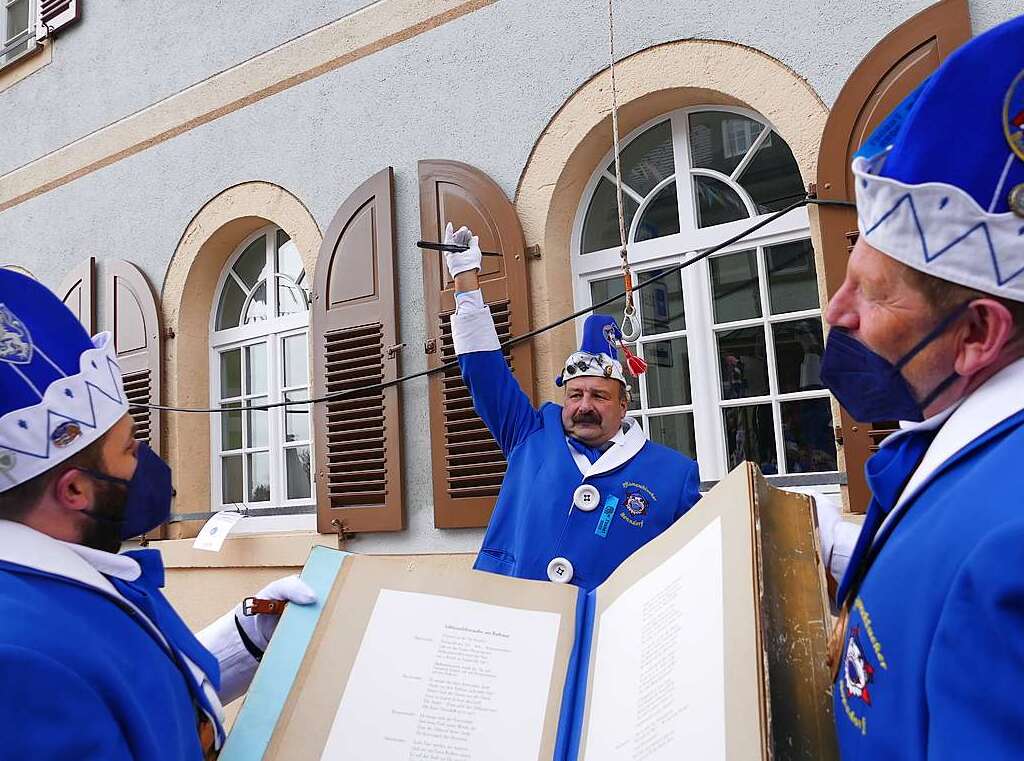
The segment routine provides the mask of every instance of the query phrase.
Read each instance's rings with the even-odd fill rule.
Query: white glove
[[[255,597],[264,599],[283,600],[301,605],[308,605],[317,602],[317,594],[295,574],[272,582],[257,593]],[[268,614],[244,615],[241,602],[234,611],[238,624],[252,643],[261,651],[265,651],[280,619],[280,615]]]
[[[473,270],[480,270],[482,266],[482,257],[478,239],[467,227],[463,226],[457,231],[453,231],[453,223],[447,222],[445,230],[444,243],[450,245],[470,246],[466,251],[455,253],[445,252],[448,270],[453,278],[460,273]]]

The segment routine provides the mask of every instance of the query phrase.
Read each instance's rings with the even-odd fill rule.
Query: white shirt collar
[[[592,463],[580,452],[571,445],[566,435],[566,444],[576,464],[584,478],[599,475],[617,468],[638,453],[648,439],[646,433],[634,418],[626,416],[618,432],[609,440],[613,445],[605,450],[596,462]]]

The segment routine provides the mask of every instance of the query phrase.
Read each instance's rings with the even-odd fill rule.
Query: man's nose
[[[846,280],[829,301],[824,314],[825,319],[830,327],[840,327],[852,331],[857,329],[860,324],[853,297],[854,287]]]

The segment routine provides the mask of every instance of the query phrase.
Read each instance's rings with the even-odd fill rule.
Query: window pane
[[[222,330],[236,327],[240,324],[241,312],[246,296],[235,280],[229,276],[225,281],[218,307],[216,330]]]
[[[282,351],[283,377],[285,387],[305,386],[308,382],[308,364],[306,338],[305,333],[286,337],[282,339]]]
[[[615,185],[606,178],[602,178],[599,182],[586,213],[582,238],[582,252],[586,253],[614,247],[618,248],[620,244]],[[623,198],[625,225],[627,233],[638,207],[637,203],[625,192]]]
[[[270,497],[269,468],[269,454],[265,452],[247,454],[249,475],[249,481],[248,502],[260,502],[269,501]]]
[[[310,453],[308,447],[296,447],[285,450],[287,489],[287,499],[308,499],[311,495],[310,466]]]
[[[829,398],[822,398],[785,402],[780,403],[787,470],[791,473],[833,471],[838,469],[836,449],[832,425],[832,419]]]
[[[768,370],[764,331],[761,326],[752,327],[719,332],[717,336],[722,385],[722,399],[732,399],[769,394]]]
[[[652,440],[676,450],[694,459],[697,458],[693,418],[689,412],[679,414],[654,416],[648,418],[649,435]]]
[[[269,410],[246,412],[247,422],[247,447],[264,447],[269,445],[269,430],[268,426]],[[247,401],[252,407],[268,403],[267,397],[256,397]]]
[[[666,121],[650,128],[627,145],[620,153],[620,161],[623,183],[633,189],[638,195],[645,197],[660,182],[673,174],[675,170],[670,122]],[[606,170],[615,175],[614,158]]]
[[[222,458],[222,504],[241,503],[243,499],[243,476],[242,455],[237,455]]]
[[[238,397],[242,395],[241,374],[241,349],[233,349],[220,353],[221,372],[220,395],[221,399]]]
[[[678,233],[680,228],[676,186],[674,182],[662,189],[646,208],[636,230],[634,241],[643,241]]]
[[[685,329],[685,321],[680,273],[673,273],[645,287],[638,292],[643,324],[643,334],[648,335]],[[658,269],[638,273],[638,283],[646,283],[666,270]]]
[[[765,252],[771,314],[777,314],[808,309],[816,309],[820,308],[813,248],[809,239],[796,242],[766,247]]]
[[[28,0],[15,0],[14,4],[7,7],[7,16],[6,37],[4,41],[12,39],[27,29],[29,21],[29,5]]]
[[[308,309],[305,292],[301,289],[293,285],[290,281],[283,277],[278,277],[277,297],[278,301],[277,311],[278,316],[282,316],[304,312]]]
[[[761,317],[762,313],[758,281],[756,254],[752,251],[746,251],[710,259],[710,272],[715,323],[721,323]]]
[[[621,321],[625,305],[623,280],[621,276],[594,281],[590,284],[592,304],[598,303],[614,296],[620,297],[608,305],[595,309],[593,313],[613,316],[617,322]]]
[[[823,348],[823,336],[820,318],[809,318],[801,320],[778,323],[773,325],[777,375],[780,394],[823,388],[820,376],[820,367]]]
[[[760,214],[779,210],[799,199],[804,197],[806,193],[797,163],[789,147],[778,134],[773,132],[761,146],[756,155],[738,178],[738,182],[751,195]]]
[[[262,282],[253,293],[245,310],[244,321],[246,325],[261,321],[265,321],[268,317],[267,310],[267,287],[265,282]]]
[[[761,132],[764,128],[762,124],[742,115],[724,112],[702,112],[689,115],[689,131],[692,163],[694,167],[713,169],[730,176]]]
[[[729,466],[730,470],[745,461],[755,462],[765,475],[773,475],[778,473],[778,463],[775,444],[771,404],[761,404],[752,406],[729,408],[723,410]]]
[[[260,281],[267,277],[266,267],[267,263],[266,240],[265,236],[261,236],[252,242],[239,257],[232,268],[250,290]]]
[[[228,451],[241,449],[243,445],[242,438],[242,411],[220,413],[221,423],[221,447],[222,451]],[[239,402],[234,402],[222,406],[229,408],[241,406]]]
[[[738,194],[729,186],[715,178],[699,175],[694,175],[694,191],[697,198],[698,227],[708,227],[747,218],[749,212]]]
[[[260,343],[245,347],[246,360],[245,389],[246,394],[265,394],[267,389],[267,363],[266,344]]]
[[[306,441],[310,440],[309,429],[309,405],[285,406],[285,438],[287,442],[300,441]],[[285,393],[286,401],[303,400],[308,398],[308,388],[300,391]]]
[[[276,234],[276,271],[280,274],[287,275],[292,281],[299,281],[303,272],[303,263],[295,244],[283,230],[278,230]]]
[[[691,404],[691,399],[687,342],[685,338],[674,339],[643,344],[643,357],[648,362],[647,379],[647,406],[652,407],[659,407]]]

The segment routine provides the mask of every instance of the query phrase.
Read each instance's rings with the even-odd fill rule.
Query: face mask
[[[820,376],[822,381],[846,410],[858,421],[867,422],[899,420],[919,422],[924,419],[923,411],[960,376],[954,372],[919,402],[900,371],[929,344],[942,334],[969,307],[969,302],[963,304],[947,316],[895,364],[890,362],[850,336],[844,328],[831,328],[822,358]]]
[[[85,512],[98,521],[117,525],[119,538],[123,540],[142,535],[166,522],[169,518],[173,492],[170,467],[146,444],[140,442],[137,454],[137,467],[131,479],[127,480],[90,470],[83,471],[96,478],[113,485],[124,487],[123,509],[116,511],[109,506]]]

